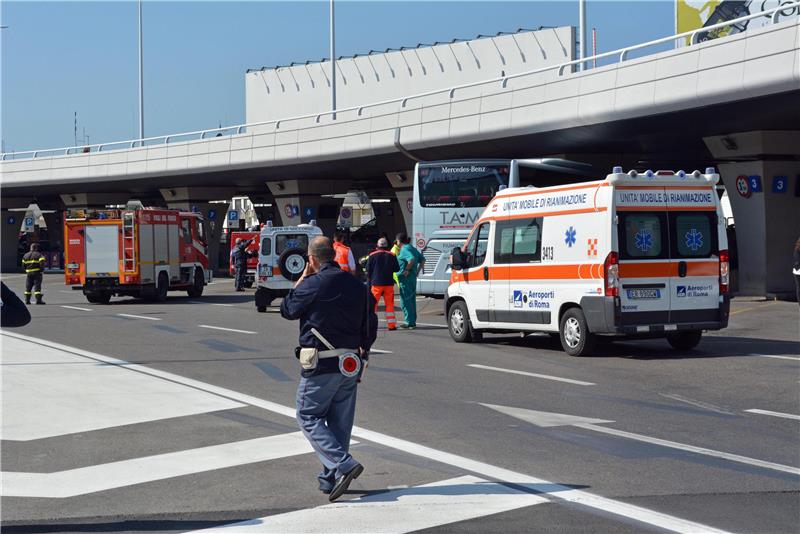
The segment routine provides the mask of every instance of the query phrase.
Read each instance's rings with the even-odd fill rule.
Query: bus
[[[416,164],[413,191],[413,204],[412,243],[421,250],[426,260],[417,282],[417,294],[442,299],[449,284],[450,274],[449,256],[452,249],[463,244],[474,223],[497,192],[507,187],[516,187],[529,185],[541,187],[575,182],[581,179],[594,179],[591,165],[557,158],[515,159],[456,160],[421,162]]]

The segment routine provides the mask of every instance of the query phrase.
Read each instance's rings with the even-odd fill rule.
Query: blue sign
[[[303,213],[305,218],[310,219],[314,218],[314,214],[315,212],[314,207],[305,207]]]
[[[239,215],[237,210],[232,210],[228,212],[228,221],[231,222],[237,222],[239,219]]]
[[[217,215],[217,211],[214,209],[209,209],[208,212],[208,219],[211,221],[215,220]]]
[[[759,192],[763,192],[761,180],[761,177],[757,175],[748,175],[748,180],[751,192],[754,193]]]
[[[16,218],[13,216],[9,216],[7,219],[7,224],[12,225],[16,223]]]
[[[788,176],[774,176],[772,184],[772,193],[785,193],[788,189]]]
[[[195,213],[199,213],[200,211],[197,205],[191,205],[190,210],[190,211]]]
[[[27,217],[25,220],[25,226],[31,227],[34,226],[34,219],[31,217]]]

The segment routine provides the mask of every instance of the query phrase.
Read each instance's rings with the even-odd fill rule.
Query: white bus
[[[463,244],[473,225],[496,193],[504,188],[530,185],[543,186],[574,182],[583,178],[592,179],[592,169],[590,165],[556,158],[538,159],[502,159],[434,161],[418,163],[415,168],[413,199],[413,228],[412,243],[421,250],[426,259],[424,267],[418,278],[417,294],[442,298],[449,284],[450,276],[449,256],[452,249]]]

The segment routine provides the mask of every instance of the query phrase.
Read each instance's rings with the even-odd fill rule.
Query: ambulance
[[[476,223],[464,247],[452,249],[452,277],[444,300],[450,335],[457,342],[479,341],[484,332],[546,332],[559,337],[564,351],[573,356],[589,355],[600,335],[613,339],[663,337],[676,349],[687,350],[699,345],[703,331],[726,328],[729,314],[729,260],[724,218],[715,188],[719,177],[713,168],[689,173],[668,171],[624,172],[617,166],[604,180],[563,186],[510,188],[498,192]]]
[[[316,221],[312,220],[309,224],[274,227],[269,220],[262,229],[260,235],[260,245],[258,261],[258,273],[257,288],[255,294],[255,305],[258,312],[264,313],[274,299],[285,297],[305,270],[307,262],[307,251],[310,240],[323,234],[322,230],[316,225]]]

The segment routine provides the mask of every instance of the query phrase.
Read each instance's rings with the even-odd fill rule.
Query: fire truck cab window
[[[181,222],[182,234],[184,242],[190,242],[192,241],[190,221],[188,218],[184,218]]]

